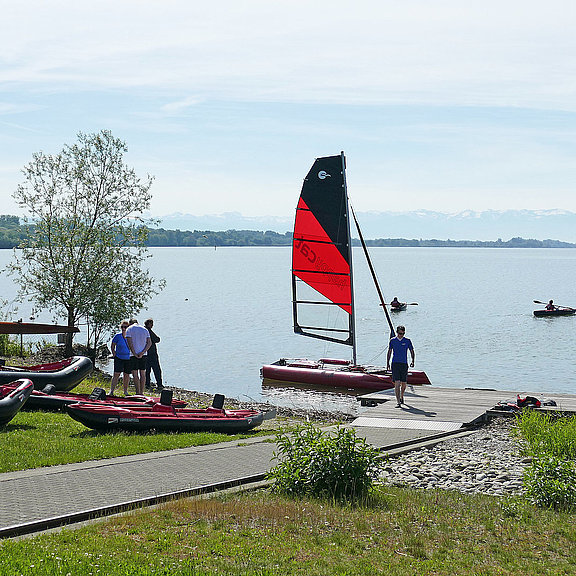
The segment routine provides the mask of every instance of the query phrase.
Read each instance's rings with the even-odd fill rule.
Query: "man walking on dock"
[[[404,403],[404,393],[407,385],[408,365],[408,351],[410,351],[412,361],[410,366],[414,368],[415,354],[414,348],[410,339],[405,337],[405,327],[401,325],[396,330],[397,336],[390,340],[387,357],[387,369],[390,369],[390,360],[392,356],[392,378],[395,388],[395,394],[398,408]]]

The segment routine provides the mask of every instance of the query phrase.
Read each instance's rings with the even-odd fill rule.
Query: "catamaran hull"
[[[49,384],[54,385],[55,389],[59,391],[68,391],[72,389],[89,375],[93,370],[93,364],[89,358],[81,356],[77,356],[60,362],[24,367],[16,367],[0,366],[0,384],[7,384],[15,380],[24,378],[33,381],[35,389],[41,390]]]
[[[343,387],[351,389],[382,390],[390,389],[394,387],[390,371],[382,369],[377,372],[379,373],[358,371],[340,367],[328,367],[320,364],[316,367],[274,364],[264,365],[261,370],[261,374],[264,379],[268,380],[306,384],[314,386]],[[425,373],[421,371],[408,371],[408,385],[429,385],[430,381]]]
[[[151,397],[140,395],[123,397],[115,396],[110,396],[103,394],[101,396],[93,397],[89,394],[77,394],[69,392],[54,391],[50,392],[34,390],[22,410],[29,411],[64,411],[66,405],[82,402],[95,402],[100,405],[105,404],[109,404],[113,406],[130,407],[144,405],[142,404],[151,405],[160,402],[160,397]],[[178,408],[182,408],[187,405],[187,401],[174,399],[172,405]],[[0,394],[2,390],[10,391],[14,389],[16,383],[9,384],[0,386]]]

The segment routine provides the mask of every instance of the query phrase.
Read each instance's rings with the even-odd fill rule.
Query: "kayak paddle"
[[[554,306],[555,306],[558,308],[560,308],[572,310],[575,308],[571,307],[570,307],[558,305],[555,304]],[[539,304],[546,305],[549,303],[545,302],[542,302],[537,300],[533,300],[534,303]]]

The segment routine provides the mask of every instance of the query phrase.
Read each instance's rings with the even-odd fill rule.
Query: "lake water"
[[[576,317],[541,319],[533,318],[534,299],[576,306],[576,249],[373,248],[371,254],[387,302],[395,295],[401,300],[419,304],[393,316],[394,321],[405,324],[416,349],[416,369],[425,370],[434,385],[455,388],[471,387],[551,393],[557,392],[576,393],[575,379]],[[283,356],[316,358],[324,356],[351,358],[349,348],[295,335],[292,331],[290,280],[290,248],[153,248],[148,264],[153,275],[167,280],[166,289],[149,301],[148,309],[139,315],[140,322],[150,316],[161,339],[158,350],[167,385],[245,399],[266,400],[288,405],[356,411],[355,397],[339,392],[329,394],[262,386],[259,373],[260,367]],[[358,345],[358,362],[384,364],[389,331],[360,249],[354,249]],[[17,287],[2,271],[0,275],[0,299],[13,301]],[[10,261],[13,252],[0,249],[0,270]],[[18,317],[28,318],[30,307],[22,305]],[[51,316],[41,315],[36,320],[52,320]]]

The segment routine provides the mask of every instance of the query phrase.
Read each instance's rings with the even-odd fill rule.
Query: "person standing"
[[[111,344],[111,352],[114,359],[114,370],[111,385],[110,395],[113,395],[116,386],[119,380],[120,374],[123,374],[123,385],[124,395],[127,396],[131,369],[130,366],[130,350],[125,335],[127,329],[129,325],[128,320],[121,321],[120,330],[112,339]]]
[[[136,319],[129,320],[129,326],[126,332],[126,338],[131,355],[130,362],[130,366],[136,389],[136,394],[140,395],[144,394],[144,390],[146,374],[146,356],[151,344],[151,339],[148,330],[144,327],[139,325]]]
[[[411,362],[410,366],[414,368],[415,357],[415,353],[413,345],[410,339],[405,337],[405,326],[398,326],[396,332],[396,337],[392,338],[389,343],[387,358],[387,369],[390,369],[390,360],[392,356],[392,378],[395,388],[395,394],[398,408],[404,403],[404,393],[407,385],[408,363],[408,351],[410,351],[411,357]]]
[[[151,341],[151,345],[147,353],[146,360],[146,369],[145,384],[147,389],[151,389],[151,382],[150,375],[153,370],[156,382],[156,386],[159,390],[163,389],[162,379],[162,375],[157,348],[157,343],[160,343],[160,338],[153,330],[153,319],[150,318],[145,321],[144,325],[149,333]]]

